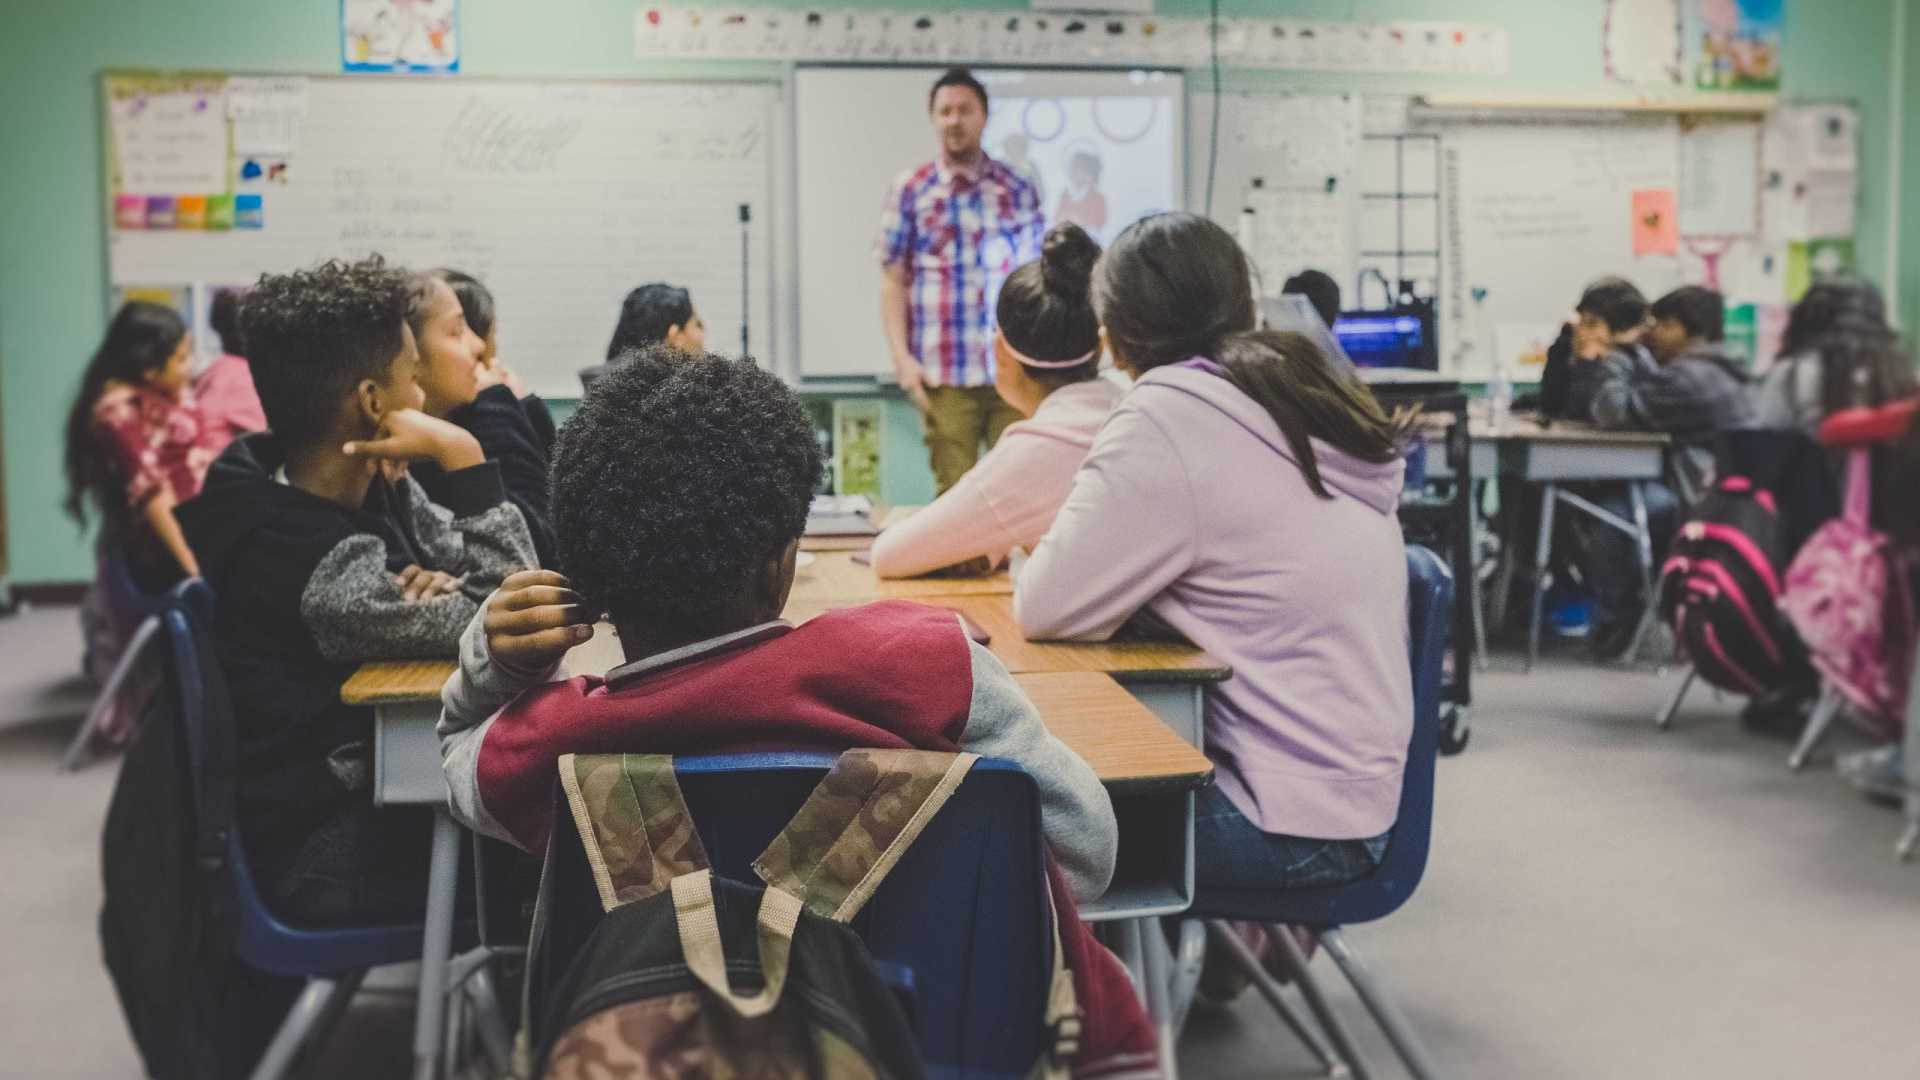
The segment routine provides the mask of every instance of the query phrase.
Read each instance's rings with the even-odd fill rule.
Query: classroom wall
[[[1903,142],[1900,181],[1902,203],[1897,234],[1901,239],[1898,289],[1904,329],[1910,335],[1920,328],[1920,0],[1895,0],[1904,5],[1904,70],[1903,89],[1904,111],[1900,119]]]
[[[338,69],[338,4],[332,0],[266,4],[239,0],[171,0],[165,4],[67,0],[14,6],[0,54],[0,227],[8,257],[0,260],[0,415],[10,573],[15,583],[78,581],[92,573],[87,540],[60,512],[60,429],[75,381],[106,320],[97,74],[115,66],[327,73]],[[1498,93],[1612,94],[1600,68],[1601,0],[1221,0],[1223,15],[1291,15],[1340,19],[1447,18],[1504,23],[1512,31],[1513,67],[1507,79],[1228,72],[1227,86],[1346,87],[1384,92],[1463,88]],[[1791,96],[1855,99],[1860,105],[1864,133],[1859,252],[1863,267],[1878,277],[1893,238],[1887,235],[1887,139],[1892,5],[1913,0],[1790,0],[1784,63]],[[639,64],[631,55],[632,0],[464,0],[462,69],[469,75],[739,75],[772,70],[755,64]],[[886,497],[902,502],[923,500],[931,486],[919,458],[917,419],[897,400],[888,412]],[[1902,219],[1906,311],[1920,323],[1919,205],[1909,196]],[[1021,8],[1023,4],[990,0],[842,0],[841,6],[912,8]],[[1907,100],[1920,102],[1920,27],[1909,19]],[[1912,135],[1920,109],[1909,109],[1905,158],[1909,191],[1920,188],[1920,138]],[[1160,0],[1163,14],[1204,15],[1208,0]],[[805,0],[769,0],[800,9]]]

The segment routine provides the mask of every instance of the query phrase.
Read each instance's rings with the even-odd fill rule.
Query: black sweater
[[[416,483],[375,481],[362,508],[353,511],[275,478],[286,458],[274,434],[262,433],[236,440],[211,467],[202,494],[177,508],[181,526],[215,595],[214,640],[231,693],[235,719],[236,812],[248,850],[267,863],[297,850],[307,835],[351,800],[366,800],[371,779],[371,711],[341,704],[340,687],[361,662],[376,659],[453,657],[460,634],[493,587],[506,575],[533,564],[532,546],[519,514],[505,499],[499,468],[493,461],[442,476],[443,507],[430,503]],[[467,577],[461,593],[408,604],[393,575],[410,564]]]
[[[546,405],[538,396],[519,399],[503,384],[484,389],[473,402],[453,411],[447,418],[474,435],[487,459],[498,464],[508,500],[520,510],[530,532],[540,567],[557,567],[557,538],[549,514],[548,469],[555,426]],[[432,463],[416,463],[410,470],[432,500],[440,503],[444,473]]]

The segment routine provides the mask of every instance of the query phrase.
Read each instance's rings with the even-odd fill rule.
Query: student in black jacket
[[[270,905],[285,918],[310,925],[416,915],[423,899],[431,819],[406,807],[376,811],[371,803],[372,711],[341,704],[340,687],[359,664],[372,659],[452,657],[462,629],[497,582],[533,563],[533,548],[519,511],[507,500],[499,464],[485,460],[472,434],[422,412],[416,350],[405,320],[410,278],[375,259],[262,278],[248,299],[243,318],[256,383],[271,430],[237,440],[213,466],[201,495],[179,507],[178,515],[217,599],[214,632],[235,715],[237,824]],[[442,503],[435,506],[408,473],[408,464],[430,462],[442,471]]]
[[[456,288],[473,292],[479,282],[457,271],[437,270],[416,278],[406,317],[419,351],[420,382],[425,395],[424,412],[448,420],[475,435],[488,459],[499,463],[509,498],[525,518],[541,566],[554,566],[558,548],[548,508],[548,470],[553,426],[544,404],[533,398],[531,406],[516,392],[515,381],[502,365],[488,364],[493,312],[490,294],[475,310],[485,315],[485,336],[470,323]],[[442,478],[439,470],[429,463],[415,469],[415,475],[430,497],[440,498]]]

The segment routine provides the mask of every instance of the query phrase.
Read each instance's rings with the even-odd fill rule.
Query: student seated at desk
[[[520,512],[533,539],[539,566],[553,565],[558,545],[548,513],[548,467],[553,425],[544,403],[519,393],[517,378],[491,355],[492,299],[475,279],[457,271],[437,270],[415,277],[407,318],[418,353],[419,382],[425,396],[424,412],[462,427],[476,438],[487,460],[497,462],[511,502]],[[444,471],[428,460],[413,467],[414,477],[434,502],[446,502]],[[487,321],[484,335],[467,321],[468,304]]]
[[[217,599],[213,633],[237,718],[236,797],[239,828],[263,891],[275,913],[305,926],[416,918],[424,901],[431,817],[417,810],[375,810],[371,803],[372,711],[341,704],[340,688],[356,666],[366,660],[450,656],[481,600],[506,574],[533,565],[533,549],[520,514],[507,499],[497,463],[485,461],[472,434],[423,413],[413,336],[405,321],[410,278],[375,259],[262,278],[247,300],[243,322],[270,431],[238,439],[214,465],[203,494],[179,508],[182,525]],[[443,468],[444,505],[433,505],[405,469],[407,462],[431,461]]]
[[[440,734],[453,815],[473,829],[537,853],[547,842],[556,765],[562,754],[617,752],[691,754],[781,748],[915,747],[1009,758],[1033,776],[1039,789],[1043,831],[1061,874],[1054,880],[1063,938],[1088,1015],[1080,1068],[1128,1053],[1152,1053],[1153,1037],[1124,972],[1073,917],[1072,899],[1100,896],[1112,875],[1118,839],[1111,802],[1089,765],[1047,732],[1033,705],[993,653],[970,641],[953,613],[898,601],[830,612],[796,627],[780,619],[792,585],[798,544],[822,465],[811,425],[797,397],[772,374],[743,362],[658,348],[633,355],[596,383],[561,433],[554,465],[554,506],[566,578],[551,572],[516,576],[490,599],[462,637],[460,670],[445,684]],[[612,618],[627,662],[605,675],[549,682],[566,650],[588,638],[600,611]]]
[[[1754,415],[1745,373],[1724,348],[1724,299],[1718,291],[1687,285],[1665,295],[1651,305],[1653,324],[1644,339],[1659,367],[1633,374],[1617,368],[1602,368],[1603,380],[1595,389],[1592,404],[1593,420],[1602,428],[1668,432],[1675,438],[1669,469],[1681,496],[1692,503],[1711,481],[1715,462],[1710,442],[1717,433],[1751,425]]]
[[[1123,390],[1100,376],[1099,326],[1088,296],[1091,271],[1101,249],[1077,224],[1056,225],[1045,237],[1041,259],[1016,269],[1003,286],[997,301],[995,347],[996,387],[1001,399],[1028,419],[1010,425],[994,448],[931,505],[882,533],[872,545],[873,571],[882,578],[909,577],[976,560],[995,566],[1014,548],[1031,549],[1047,531],[1071,487],[1073,475]]]
[[[706,350],[705,325],[695,309],[687,289],[663,283],[651,283],[632,290],[623,302],[617,324],[608,344],[603,364],[582,370],[579,374],[584,390],[591,390],[595,382],[614,368],[629,353],[662,344],[680,353],[701,354]]]
[[[1859,278],[1817,281],[1793,307],[1778,357],[1755,389],[1756,423],[1767,430],[1801,430],[1813,436],[1826,416],[1840,409],[1880,405],[1915,393],[1914,372],[1894,330],[1887,323],[1884,299],[1875,285]]]
[[[1589,284],[1575,306],[1576,322],[1564,325],[1557,340],[1550,346],[1540,389],[1539,411],[1549,418],[1593,421],[1592,399],[1600,384],[1611,377],[1633,378],[1657,371],[1655,363],[1642,341],[1649,327],[1649,306],[1643,294],[1631,283],[1619,277],[1606,277]]]
[[[1094,295],[1113,360],[1137,380],[1098,437],[1053,528],[1016,575],[1015,615],[1028,637],[1104,641],[1142,611],[1232,666],[1233,678],[1207,692],[1204,750],[1216,765],[1217,785],[1199,792],[1195,837],[1198,886],[1282,889],[1343,883],[1369,874],[1383,857],[1398,805],[1413,717],[1407,629],[1407,570],[1397,509],[1403,478],[1401,436],[1361,381],[1333,367],[1303,335],[1256,330],[1249,261],[1231,236],[1208,218],[1175,212],[1143,219],[1118,236],[1096,269]]]

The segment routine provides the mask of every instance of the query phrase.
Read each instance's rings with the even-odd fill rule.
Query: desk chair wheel
[[[1447,756],[1457,755],[1467,748],[1471,733],[1468,707],[1457,704],[1443,705],[1442,726],[1437,746],[1441,754]]]

